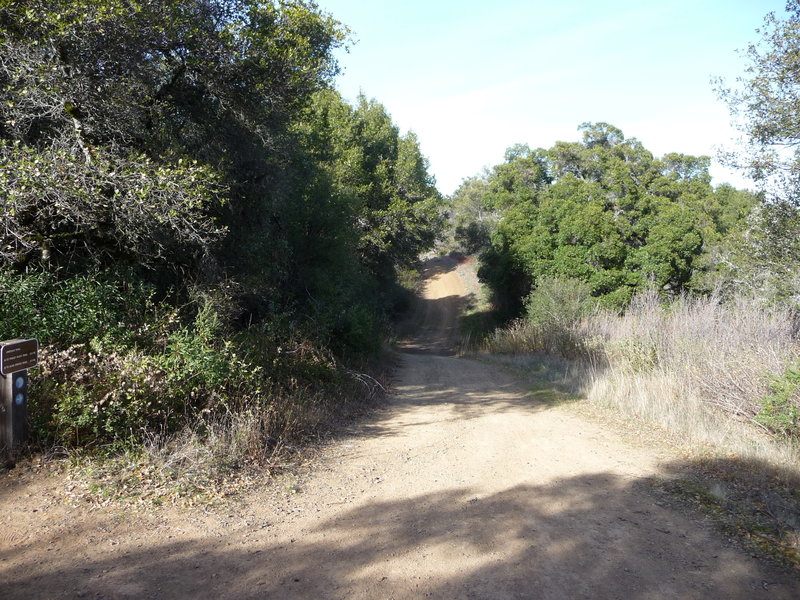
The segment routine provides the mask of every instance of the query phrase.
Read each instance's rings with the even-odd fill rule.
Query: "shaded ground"
[[[457,272],[458,262],[451,257],[436,257],[427,261],[421,273],[422,283],[419,296],[415,298],[412,314],[400,329],[405,333],[397,343],[398,349],[405,353],[416,353],[446,355],[455,355],[460,338],[459,333],[459,316],[470,303],[474,302],[474,293],[466,291],[462,279]]]
[[[164,509],[136,512],[71,505],[58,493],[59,479],[5,479],[0,485],[0,598],[489,598],[643,598],[799,598],[800,583],[792,574],[753,558],[714,531],[701,517],[676,508],[650,485],[652,478],[681,470],[681,461],[664,449],[631,445],[604,426],[538,400],[511,375],[495,366],[450,356],[458,340],[455,319],[467,295],[451,261],[430,262],[424,300],[419,303],[416,332],[399,343],[404,352],[391,399],[372,416],[323,449],[309,469],[256,492],[234,507],[212,512]]]

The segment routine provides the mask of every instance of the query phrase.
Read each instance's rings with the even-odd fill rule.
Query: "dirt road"
[[[629,445],[613,432],[570,411],[538,403],[514,377],[486,363],[449,356],[456,340],[454,318],[465,293],[453,261],[431,262],[425,300],[420,304],[419,333],[399,343],[405,351],[389,403],[325,448],[307,473],[251,495],[241,506],[222,513],[156,511],[139,515],[110,510],[78,510],[56,503],[47,493],[29,497],[25,482],[0,488],[0,598],[164,598],[499,599],[540,598],[701,599],[800,598],[800,582],[792,575],[745,554],[696,516],[678,510],[653,491],[648,481],[676,460],[668,451]]]

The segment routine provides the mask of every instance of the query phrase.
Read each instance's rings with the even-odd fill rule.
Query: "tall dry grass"
[[[778,307],[765,307],[755,302],[742,299],[724,305],[715,297],[681,297],[665,308],[654,293],[637,296],[627,312],[622,316],[599,312],[578,323],[576,334],[590,353],[600,351],[600,359],[613,371],[667,375],[680,379],[683,385],[705,403],[736,416],[752,419],[761,409],[760,399],[769,393],[769,378],[780,375],[800,354],[795,317],[790,310]]]
[[[695,446],[713,445],[736,455],[764,460],[796,471],[800,462],[800,449],[797,442],[774,435],[757,418],[763,407],[763,399],[770,394],[770,383],[800,361],[800,342],[796,315],[788,309],[742,299],[723,304],[718,298],[685,296],[666,304],[654,293],[645,293],[636,297],[624,316],[599,310],[565,325],[556,322],[521,320],[494,334],[485,344],[486,351],[503,353],[548,352],[560,354],[584,366],[583,394],[592,402],[611,407],[622,413],[668,428]]]

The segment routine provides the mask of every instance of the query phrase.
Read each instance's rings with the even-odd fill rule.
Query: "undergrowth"
[[[280,315],[243,328],[236,326],[238,314],[234,297],[226,289],[206,290],[179,307],[155,297],[155,291],[140,282],[135,288],[114,272],[60,279],[47,273],[15,274],[0,269],[0,339],[20,336],[40,338],[40,365],[32,370],[28,411],[31,436],[29,448],[48,456],[58,456],[78,481],[85,495],[98,501],[109,498],[154,502],[212,499],[245,482],[251,473],[274,470],[297,448],[382,393],[383,385],[369,373],[382,371],[375,358],[351,354],[347,362],[320,343],[314,332],[296,321],[281,320]]]

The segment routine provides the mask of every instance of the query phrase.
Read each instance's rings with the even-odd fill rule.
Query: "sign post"
[[[38,362],[38,339],[18,339],[14,340],[0,341],[0,450],[10,450],[27,440],[28,369],[34,367]]]

